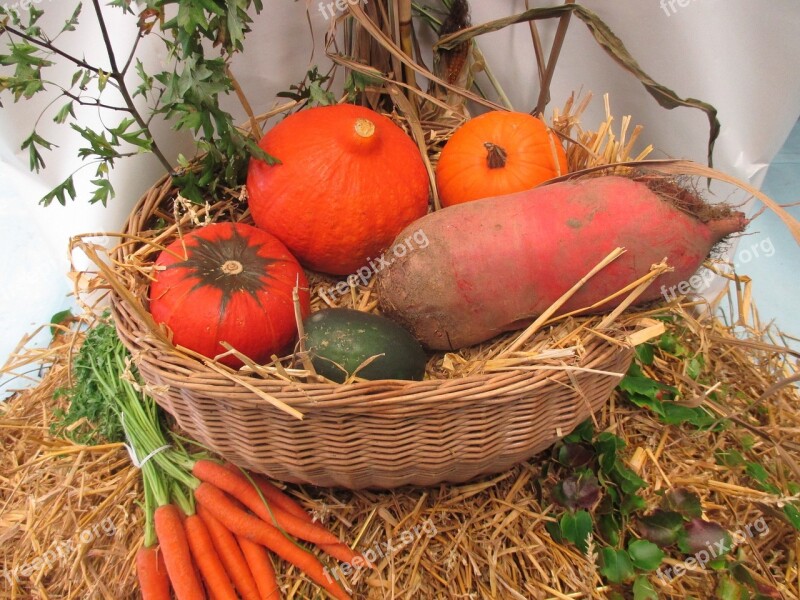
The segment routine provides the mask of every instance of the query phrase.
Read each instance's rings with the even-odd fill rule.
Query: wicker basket
[[[422,485],[465,481],[480,475],[499,472],[544,450],[602,407],[633,358],[630,345],[585,330],[580,336],[573,359],[545,362],[533,358],[511,370],[474,374],[463,378],[366,382],[338,385],[238,373],[214,362],[202,360],[172,346],[162,329],[155,325],[146,310],[147,266],[159,249],[199,217],[241,219],[241,208],[234,198],[177,219],[172,225],[163,226],[176,196],[166,177],[148,191],[129,217],[124,234],[126,240],[100,269],[112,287],[112,310],[120,335],[130,350],[150,392],[190,436],[236,464],[285,481],[351,488],[392,488],[407,484]],[[275,398],[304,414],[302,421],[273,406]]]

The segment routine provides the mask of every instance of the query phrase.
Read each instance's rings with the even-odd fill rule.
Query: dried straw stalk
[[[542,473],[544,455],[501,475],[465,485],[380,492],[349,492],[290,485],[289,491],[345,539],[362,549],[382,548],[377,571],[351,573],[346,578],[356,598],[493,598],[605,598],[608,593],[591,562],[573,548],[554,543],[544,529],[551,509],[548,492],[556,478]],[[713,452],[733,446],[747,433],[756,440],[747,458],[797,474],[800,461],[798,393],[788,382],[799,374],[798,356],[774,343],[775,332],[761,330],[749,315],[735,314],[752,330],[744,340],[736,329],[710,317],[694,317],[691,303],[643,312],[641,318],[670,313],[683,319],[686,328],[675,332],[690,351],[704,354],[707,371],[726,393],[724,408],[707,400],[709,390],[684,377],[682,361],[663,356],[649,370],[650,375],[681,390],[683,401],[706,407],[731,421],[729,427],[719,432],[701,432],[663,425],[648,412],[631,406],[615,395],[597,419],[597,426],[625,439],[629,463],[648,484],[643,496],[652,508],[659,502],[658,491],[684,485],[701,495],[706,516],[733,531],[764,516],[770,530],[765,536],[750,538],[742,548],[747,565],[758,581],[777,587],[785,598],[800,598],[796,535],[780,516],[779,505],[787,500],[758,490],[744,471],[717,465]],[[120,446],[81,447],[48,434],[52,413],[59,404],[52,392],[68,383],[68,362],[75,345],[68,336],[61,336],[51,349],[18,357],[17,365],[43,360],[49,367],[39,387],[17,395],[0,408],[0,435],[6,449],[0,460],[0,550],[6,569],[31,564],[47,550],[108,519],[117,527],[115,536],[99,535],[73,553],[10,587],[5,579],[0,580],[0,598],[112,598],[117,600],[135,597],[132,558],[142,539],[139,476]],[[694,572],[670,582],[651,578],[662,598],[709,597],[717,579],[710,572]],[[284,570],[281,581],[287,598],[316,598],[317,591],[292,569]],[[596,319],[561,325],[549,335],[564,338],[563,348],[569,353],[569,330],[597,323]],[[732,306],[741,309],[734,292],[729,293]],[[397,547],[386,552],[389,541]],[[502,363],[486,367],[504,369]]]

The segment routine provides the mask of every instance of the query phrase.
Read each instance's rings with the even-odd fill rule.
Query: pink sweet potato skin
[[[627,249],[625,254],[592,278],[559,311],[563,313],[590,306],[649,272],[651,266],[666,258],[674,271],[658,278],[639,299],[639,304],[659,298],[663,290],[688,279],[697,271],[715,243],[727,235],[744,229],[747,222],[741,212],[707,225],[682,212],[656,195],[644,184],[623,177],[607,176],[549,185],[524,192],[457,205],[432,213],[412,224],[397,237],[397,244],[418,230],[423,230],[430,244],[394,258],[392,264],[377,274],[377,289],[381,310],[408,328],[429,349],[450,350],[483,342],[501,333],[522,328],[550,306],[618,246]],[[606,311],[617,304],[608,302],[602,309]]]

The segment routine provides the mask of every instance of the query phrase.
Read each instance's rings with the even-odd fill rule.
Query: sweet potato
[[[693,276],[716,243],[729,235],[743,230],[747,223],[743,214],[726,207],[708,205],[694,194],[662,178],[652,177],[646,182],[615,176],[604,176],[553,184],[518,193],[454,206],[432,213],[410,225],[396,240],[403,240],[413,231],[424,230],[430,245],[396,258],[377,275],[377,291],[382,311],[405,326],[427,347],[444,351],[483,342],[501,333],[522,328],[549,307],[618,246],[627,252],[588,281],[560,310],[561,314],[596,304],[650,271],[651,266],[666,258],[673,271],[659,277],[638,300],[639,304],[657,299],[665,290]],[[601,310],[611,309],[618,301],[601,306]]]

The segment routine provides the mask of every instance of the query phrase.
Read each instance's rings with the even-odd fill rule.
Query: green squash
[[[371,380],[391,379],[412,380],[421,380],[424,375],[427,358],[420,344],[408,331],[386,317],[350,309],[336,308],[323,310],[313,314],[304,321],[306,345],[317,373],[335,382],[342,383],[370,358],[381,354],[357,372],[358,377]]]

